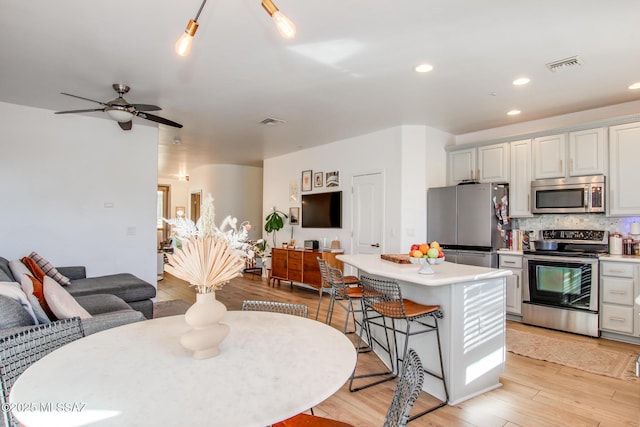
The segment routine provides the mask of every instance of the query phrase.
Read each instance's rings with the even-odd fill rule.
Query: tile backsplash
[[[629,235],[630,226],[631,222],[640,222],[640,217],[608,217],[603,214],[545,214],[541,215],[536,215],[530,218],[514,218],[512,229],[531,230],[536,231],[548,229],[582,229],[605,230],[610,232],[618,232],[625,236]]]

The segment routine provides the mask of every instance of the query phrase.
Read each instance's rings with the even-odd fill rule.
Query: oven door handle
[[[524,258],[525,261],[541,261],[564,262],[576,264],[586,264],[597,265],[599,261],[597,258],[566,257],[561,256],[545,255],[525,255]]]

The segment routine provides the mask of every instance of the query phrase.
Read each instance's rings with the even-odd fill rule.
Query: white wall
[[[402,131],[402,150],[401,169],[402,179],[401,188],[402,192],[401,217],[402,230],[400,248],[401,253],[407,252],[412,244],[426,242],[427,188],[446,185],[446,154],[444,147],[453,143],[453,135],[431,128],[423,126],[403,126]]]
[[[300,183],[302,171],[308,170],[326,172],[338,170],[340,174],[340,188],[343,192],[343,227],[339,229],[312,229],[286,224],[284,229],[278,232],[277,244],[290,240],[292,227],[294,238],[300,246],[304,240],[315,239],[321,242],[326,238],[329,242],[337,237],[348,254],[352,252],[351,184],[353,176],[375,172],[383,173],[384,180],[384,239],[381,250],[385,253],[405,252],[405,246],[414,240],[423,240],[426,236],[426,189],[428,185],[443,185],[445,177],[444,171],[446,155],[443,146],[452,142],[452,136],[436,130],[420,126],[406,126],[392,128],[265,160],[264,173],[263,219],[275,205],[278,210],[288,213],[290,207],[300,207],[300,201],[290,202],[289,197],[289,185],[291,181]],[[314,192],[328,191],[327,187],[313,188]],[[436,171],[431,173],[426,167],[430,162]]]
[[[2,202],[0,213],[0,256],[16,260],[35,250],[55,265],[85,265],[89,276],[125,272],[129,272],[156,285],[156,248],[157,128],[134,124],[132,131],[124,132],[112,120],[76,115],[54,115],[52,111],[4,103],[0,103],[3,136],[0,145],[0,198]]]
[[[209,194],[214,198],[214,202],[216,217],[215,223],[220,226],[225,217],[230,215],[237,218],[239,224],[247,219],[253,226],[249,234],[250,239],[261,238],[262,211],[263,168],[225,164],[216,164],[214,165],[207,165],[196,168],[190,172],[189,193],[201,191],[203,199]]]

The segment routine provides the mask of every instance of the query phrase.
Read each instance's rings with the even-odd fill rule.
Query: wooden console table
[[[322,280],[317,259],[318,257],[326,261],[330,266],[343,270],[344,265],[342,261],[336,259],[336,255],[340,255],[343,253],[327,252],[316,250],[288,249],[272,248],[271,273],[271,277],[274,281],[273,286],[275,286],[275,281],[285,280],[290,282],[292,286],[294,282],[305,284],[318,289],[322,288]]]

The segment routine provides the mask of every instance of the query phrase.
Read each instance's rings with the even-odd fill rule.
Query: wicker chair
[[[386,346],[370,334],[371,339],[369,345],[377,344],[389,355],[391,370],[383,372],[355,375],[355,369],[350,380],[349,391],[357,391],[393,379],[392,373],[399,374],[398,369],[407,359],[409,340],[411,336],[427,333],[435,332],[439,361],[439,372],[424,369],[425,373],[441,381],[444,391],[445,399],[432,407],[413,417],[413,419],[446,405],[448,401],[448,393],[444,369],[438,323],[438,319],[444,317],[439,305],[425,305],[403,298],[399,284],[395,281],[376,278],[362,273],[361,280],[363,289],[364,317],[365,329],[372,331],[372,326],[384,329],[386,338]],[[384,376],[380,380],[355,388],[353,385],[354,379],[371,377]],[[405,334],[404,345],[404,350],[400,353],[398,346],[397,334]],[[387,331],[391,331],[394,345],[395,355],[392,354]],[[402,320],[405,328],[401,329],[397,327],[396,321]],[[360,349],[362,338],[362,333],[358,340],[357,348]],[[412,331],[412,325],[417,327]],[[390,326],[386,323],[390,319]]]
[[[319,294],[318,305],[315,318],[317,321],[321,305],[323,293],[324,288],[332,288],[331,279],[330,266],[324,259],[317,257],[319,268],[321,275],[322,281],[321,285],[319,289]],[[359,285],[360,281],[358,277],[354,276],[343,276],[342,281],[348,286]],[[328,307],[327,320],[332,314],[333,306]]]
[[[328,282],[332,286],[332,291],[326,318],[326,323],[330,325],[332,320],[333,313],[336,303],[346,311],[346,316],[343,328],[343,333],[348,333],[357,332],[357,327],[363,324],[356,319],[355,313],[362,313],[361,303],[362,297],[362,288],[359,286],[348,286],[345,282],[342,270],[328,266],[329,275]],[[350,316],[353,317],[354,327],[355,331],[347,332],[347,329]],[[354,307],[357,303],[358,308]]]
[[[11,389],[18,378],[29,366],[48,354],[64,345],[83,337],[84,333],[80,319],[76,318],[61,320],[47,324],[39,325],[32,328],[0,339],[0,381],[1,385],[0,398],[3,407],[7,405]],[[9,411],[3,411],[4,426],[19,426],[18,422]]]
[[[425,371],[420,359],[417,354],[413,349],[409,349],[406,356],[406,360],[403,365],[400,380],[397,386],[389,409],[385,419],[384,427],[405,427],[410,420],[417,418],[420,414],[410,418],[410,412],[422,389]]]
[[[424,379],[424,370],[421,362],[417,354],[413,349],[409,349],[406,356],[406,361],[403,365],[400,379],[396,387],[395,392],[384,422],[384,427],[405,427],[411,419],[410,414],[414,404],[420,394]],[[272,425],[272,427],[348,427],[352,425],[343,422],[306,414],[300,414],[281,422]]]
[[[306,305],[267,301],[258,301],[244,300],[242,307],[242,311],[263,311],[280,313],[293,315],[303,317],[308,317],[308,308]]]

